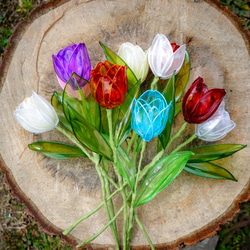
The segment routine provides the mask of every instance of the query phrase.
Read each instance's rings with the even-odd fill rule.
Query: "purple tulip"
[[[67,82],[70,78],[72,73],[74,72],[79,76],[89,81],[90,77],[91,68],[91,64],[87,49],[84,43],[80,43],[78,44],[70,45],[63,49],[59,51],[57,55],[52,54],[53,64],[55,72],[56,72],[57,78],[63,90]],[[86,84],[86,82],[81,80],[79,77],[77,81],[80,88],[84,87]],[[75,84],[74,79],[71,79],[74,88]]]

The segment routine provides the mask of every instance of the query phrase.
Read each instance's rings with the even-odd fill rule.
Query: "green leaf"
[[[184,169],[187,172],[191,174],[197,175],[203,177],[217,179],[226,180],[230,180],[237,181],[235,178],[229,171],[222,167],[218,165],[208,162],[205,162],[201,163],[187,163]]]
[[[107,112],[105,108],[101,107],[100,107],[101,123],[101,128],[100,132],[104,134],[109,135],[109,128],[107,116]]]
[[[39,141],[28,145],[31,150],[37,151],[42,153],[47,156],[52,158],[63,159],[78,157],[87,157],[84,152],[83,152],[77,147],[67,144],[57,142],[43,141]]]
[[[123,66],[127,64],[112,50],[101,42],[99,42],[104,51],[105,56],[108,61],[114,64],[122,65]],[[132,87],[138,83],[138,81],[132,70],[130,69],[128,65],[127,66],[127,75],[129,83],[128,88],[129,89],[134,88]]]
[[[103,137],[91,123],[89,122],[82,116],[69,104],[68,103],[67,108],[70,119],[70,121],[74,134],[79,141],[88,148],[92,151],[104,156],[108,158],[108,159],[112,159],[112,151],[106,141]]]
[[[151,200],[162,190],[178,176],[185,166],[189,158],[194,153],[187,151],[182,151],[169,155],[165,157],[154,165],[145,178],[137,193],[137,199],[135,207],[139,206]]]
[[[131,104],[126,113],[123,117],[124,118],[119,119],[119,120],[116,125],[115,134],[115,141],[116,145],[121,145],[128,136],[131,130],[131,122],[132,116],[131,112],[132,108],[132,104]],[[121,112],[120,114],[122,114]]]
[[[226,157],[227,157],[246,147],[246,145],[236,144],[216,144],[212,145],[208,145],[194,148],[188,150],[196,154],[190,157],[188,162],[191,163],[195,163],[211,161]]]
[[[124,178],[127,182],[133,192],[134,192],[135,178],[135,169],[129,157],[122,147],[121,146],[117,146],[119,147],[116,147],[117,153],[117,166],[120,173]],[[110,139],[111,138],[107,135],[103,134],[103,136],[105,139],[109,146],[111,146]]]
[[[190,73],[191,67],[190,57],[188,52],[186,49],[185,54],[185,58],[182,66],[180,70],[176,76],[175,83],[175,96],[176,102],[179,100],[182,95],[189,80]]]
[[[123,103],[119,106],[122,113],[125,114],[133,101],[133,100],[139,96],[140,92],[141,83],[140,80],[135,84],[135,86],[129,90],[128,91],[125,99]]]
[[[59,92],[54,92],[51,99],[51,103],[53,107],[54,107],[57,114],[60,122],[62,126],[72,133],[73,133],[72,129],[70,124],[66,118],[63,112],[62,101],[62,99],[63,93]]]
[[[125,152],[121,146],[120,145],[117,149],[117,165],[120,173],[124,178],[127,182],[133,192],[134,192],[135,178],[135,170],[131,161],[129,157],[126,152]]]
[[[120,113],[116,123],[115,132],[115,140],[117,145],[121,145],[122,143],[127,137],[131,130],[131,122],[132,116],[131,112],[133,103],[133,101],[137,96],[139,92],[140,86],[140,80],[134,87],[134,88],[130,90],[130,91],[127,95],[125,100],[121,105],[119,108],[120,108]]]
[[[79,87],[78,82],[80,82],[83,84],[89,84],[88,81],[80,77],[76,74],[72,72],[71,78],[67,83],[64,89],[63,94],[62,103],[63,111],[67,120],[69,121],[69,116],[67,112],[67,105],[69,104],[82,116],[88,121],[99,131],[100,131],[100,108],[97,102],[93,99],[92,95],[88,95],[86,99],[82,91]]]
[[[99,104],[95,101],[91,94],[88,94],[90,95],[86,98],[88,105],[86,112],[88,112],[88,116],[90,117],[91,123],[91,125],[92,123],[99,132],[101,128],[101,115],[100,108]]]
[[[182,109],[182,102],[179,102],[175,103],[175,116],[174,114],[175,118]]]
[[[163,94],[168,104],[170,104],[172,101],[172,105],[170,109],[168,114],[168,118],[166,126],[163,131],[158,137],[160,141],[163,148],[165,149],[168,143],[170,137],[172,124],[174,119],[175,111],[175,75],[174,73],[168,82],[168,83],[166,87],[163,91]]]

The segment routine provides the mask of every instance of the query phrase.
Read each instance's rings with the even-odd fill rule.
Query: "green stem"
[[[115,215],[115,212],[113,202],[111,198],[108,202],[109,209],[111,217],[112,219]],[[109,196],[111,195],[110,187],[110,183],[107,178],[104,178],[105,189],[106,191],[106,195]],[[107,175],[108,177],[109,165],[108,161],[107,161],[104,157],[102,161],[103,163],[104,170],[103,171],[107,174],[104,177]],[[116,233],[117,235],[117,228],[116,223],[114,220],[113,225]],[[118,235],[117,236],[118,238]]]
[[[134,130],[132,136],[132,137],[128,144],[128,146],[126,152],[128,155],[134,142],[137,138],[138,136],[136,132]]]
[[[75,222],[67,229],[63,232],[63,235],[67,235],[68,234],[80,223],[84,220],[88,218],[99,210],[104,204],[104,202],[101,202],[98,206],[88,213],[79,218],[76,222]],[[109,200],[123,189],[125,185],[122,188],[118,189],[108,197],[107,196],[106,201],[108,201]]]
[[[184,131],[187,124],[185,121],[179,130],[179,131],[174,134],[170,139],[165,149],[163,149],[152,159],[151,163],[150,163],[144,167],[144,168],[141,172],[139,178],[140,181],[156,163],[157,162],[160,160],[163,155],[165,151],[166,150],[167,150],[174,140],[178,138],[183,131]]]
[[[180,128],[170,139],[165,149],[165,151],[167,150],[174,140],[178,138],[185,129],[187,125],[187,122],[184,122],[182,126]]]
[[[105,172],[101,167],[100,170],[103,176],[117,189],[119,189],[118,185],[115,183],[113,179],[109,176],[107,172]]]
[[[92,157],[89,153],[77,140],[78,139],[74,139],[76,138],[74,137],[69,133],[65,130],[59,126],[57,126],[56,129],[66,136],[69,139],[79,147],[87,156],[92,162],[95,162],[94,157]]]
[[[138,170],[135,182],[135,193],[132,194],[132,198],[129,211],[128,227],[127,232],[127,244],[128,246],[132,238],[133,220],[134,211],[134,207],[136,200],[137,194],[136,192],[139,181],[139,178],[141,169],[141,165],[143,157],[143,154],[145,150],[146,146],[146,142],[144,140],[143,142],[140,157],[139,163],[138,166]]]
[[[184,142],[175,148],[171,153],[172,154],[179,151],[179,150],[191,142],[198,137],[196,136],[198,135],[194,134],[190,137]]]
[[[132,163],[134,167],[136,167],[137,153],[138,141],[139,137],[137,137],[137,141],[136,139],[133,146],[132,159]]]
[[[117,167],[117,150],[114,144],[113,135],[112,115],[112,109],[107,109],[107,115],[109,127],[109,131],[110,141],[111,148],[113,152],[113,160],[114,170],[118,178],[118,182],[120,187],[124,186],[123,185],[123,182],[122,177],[119,172],[119,170]],[[127,220],[127,203],[126,194],[124,188],[121,191],[122,198],[123,198],[124,207],[123,218],[124,216],[123,229],[123,249],[126,250],[127,250],[126,239]]]
[[[102,196],[105,209],[108,221],[111,221],[111,217],[109,209],[107,204],[106,195],[106,190],[103,175],[102,177],[102,172],[100,170],[101,167],[99,163],[100,158],[98,154],[94,153],[94,157],[96,160],[95,167],[99,177],[101,183],[102,191]],[[113,224],[116,222],[114,222],[110,224],[111,232],[112,230],[113,237],[115,241],[116,249],[119,249],[118,235],[116,229],[116,224]]]
[[[145,229],[143,225],[139,219],[136,213],[134,211],[134,216],[137,223],[139,227],[142,231],[150,246],[152,250],[156,250],[155,249],[151,240]]]
[[[96,234],[90,238],[83,242],[83,243],[76,246],[78,248],[83,246],[90,242],[99,236],[102,232],[106,230],[109,225],[115,221],[124,208],[124,204],[113,218],[112,220],[108,222],[108,224]]]
[[[154,76],[154,77],[150,85],[150,90],[155,90],[155,85],[158,83],[159,79],[159,78]]]

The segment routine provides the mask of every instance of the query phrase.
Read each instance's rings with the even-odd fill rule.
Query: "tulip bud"
[[[148,90],[140,96],[139,100],[134,99],[133,103],[132,112],[132,116],[131,125],[133,130],[140,136],[141,136],[144,141],[150,141],[152,138],[157,136],[162,133],[166,125],[170,108],[172,106],[172,102],[168,105],[165,98],[160,92],[156,91]]]
[[[203,83],[203,79],[199,76],[193,83],[183,98],[182,107],[183,115],[185,120],[189,123],[193,123],[198,124],[202,123],[207,120],[215,113],[219,106],[222,100],[226,93],[224,89],[214,89],[208,90],[207,86]]]
[[[218,109],[214,114],[213,116],[203,123],[199,124],[195,124],[195,132],[198,138],[199,138],[205,141],[216,141],[221,139],[225,137],[231,130],[235,128],[236,124],[231,120],[229,114],[224,108],[224,102],[222,101]]]
[[[70,45],[63,49],[59,51],[57,55],[52,54],[53,64],[59,83],[62,88],[63,89],[70,78],[73,72],[85,80],[89,81],[91,69],[91,64],[87,49],[84,43]],[[82,90],[85,91],[85,96],[89,95],[89,87],[88,85],[85,87],[86,82],[78,78],[77,82],[80,88],[86,87],[87,89]],[[73,87],[75,84],[74,79],[71,79]],[[75,86],[76,90],[78,88]]]
[[[157,34],[153,41],[153,42],[151,46],[148,51],[148,59],[150,67],[154,75],[162,79],[167,79],[171,77],[173,73],[177,74],[181,68],[185,57],[185,52],[186,46],[185,44],[181,46],[177,45],[174,43],[171,44],[167,38],[162,34]]]
[[[127,42],[123,43],[119,49],[118,54],[125,62],[130,68],[133,72],[135,74],[136,78],[141,80],[141,84],[146,78],[148,73],[149,67],[147,55],[141,48],[140,46],[131,44],[132,43]]]
[[[52,130],[56,127],[59,121],[58,117],[54,109],[50,103],[42,97],[33,92],[32,96],[25,99],[18,107],[14,113],[14,116],[19,123],[20,123],[23,128],[33,133],[40,133]]]
[[[90,85],[91,96],[92,95],[99,105],[105,108],[110,109],[114,108],[120,105],[124,102],[126,96],[128,84],[128,81],[126,73],[126,66],[115,65],[107,61],[103,62],[105,63],[99,62],[96,66],[91,72]]]

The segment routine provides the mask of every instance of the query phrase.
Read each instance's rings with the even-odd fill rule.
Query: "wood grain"
[[[104,60],[103,52],[98,43],[99,40],[116,51],[122,43],[128,41],[147,49],[157,33],[163,33],[173,42],[180,44],[187,43],[187,48],[191,56],[192,69],[189,85],[199,76],[203,77],[209,88],[225,88],[227,93],[225,98],[226,108],[238,126],[220,143],[234,143],[249,144],[249,135],[250,59],[250,34],[243,31],[237,19],[225,8],[220,7],[218,1],[200,1],[182,0],[174,1],[152,0],[142,1],[136,0],[128,1],[96,0],[90,1],[73,0],[50,2],[42,5],[32,13],[30,19],[18,25],[11,39],[11,47],[5,52],[0,72],[0,97],[1,117],[0,121],[1,131],[0,143],[1,151],[1,169],[5,172],[5,176],[12,189],[13,193],[26,203],[27,208],[49,233],[60,234],[77,219],[97,206],[101,201],[100,183],[92,163],[85,159],[59,160],[49,159],[28,149],[27,145],[38,140],[47,140],[68,141],[56,131],[35,135],[24,130],[13,118],[13,112],[24,98],[31,95],[33,90],[49,100],[54,90],[61,91],[53,70],[51,55],[70,44],[83,42],[87,45],[93,68],[98,61]],[[237,183],[207,179],[193,176],[184,172],[153,200],[137,209],[138,214],[157,249],[174,249],[182,242],[189,245],[214,234],[220,224],[232,218],[238,210],[238,203],[249,199],[249,149],[247,148],[240,152],[219,162],[223,166],[232,172],[239,181]],[[73,245],[93,235],[107,223],[104,209],[100,211],[78,226],[71,236],[63,237]],[[112,235],[109,229],[88,246],[89,249],[113,247]],[[135,249],[146,249],[147,243],[139,229],[135,227],[132,244]],[[147,154],[142,164],[147,164],[156,152],[156,142],[152,141],[147,147]],[[190,125],[183,135],[176,143],[183,141],[194,132],[194,126]],[[174,125],[175,132],[181,126],[183,119],[179,114]],[[118,195],[113,199],[117,211],[121,204],[121,199]],[[118,217],[118,229],[121,236],[122,224],[122,217]],[[197,139],[192,146],[205,144]]]

